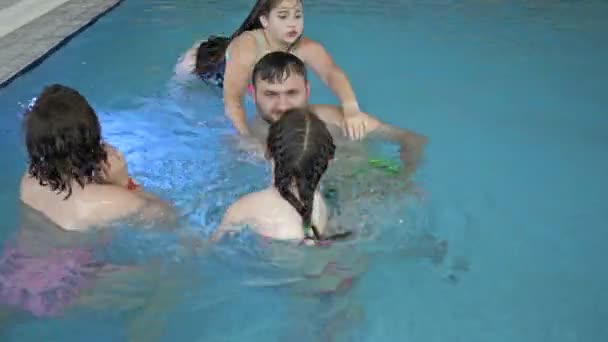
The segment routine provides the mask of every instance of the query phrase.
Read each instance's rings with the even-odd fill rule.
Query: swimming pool
[[[608,189],[606,148],[608,144],[608,102],[601,89],[608,89],[607,3],[600,1],[387,1],[375,3],[356,0],[339,2],[305,1],[306,33],[322,42],[351,78],[363,108],[390,123],[419,131],[431,137],[425,163],[416,176],[416,185],[425,195],[410,211],[386,217],[380,241],[367,248],[367,270],[353,290],[342,296],[302,299],[273,288],[236,285],[274,272],[256,263],[246,240],[233,257],[219,253],[184,261],[168,234],[123,234],[124,245],[138,252],[165,256],[174,262],[158,265],[155,284],[158,289],[143,309],[84,311],[55,320],[0,319],[0,339],[8,341],[80,340],[79,332],[95,340],[118,340],[148,332],[169,340],[225,340],[266,339],[317,340],[310,327],[348,333],[347,340],[378,341],[410,340],[431,341],[606,341],[608,275],[604,267],[608,212],[603,195]],[[249,10],[250,0],[212,3],[128,0],[31,71],[0,91],[2,171],[0,241],[7,239],[18,225],[17,185],[25,162],[20,133],[20,112],[45,83],[61,82],[81,90],[99,112],[106,138],[126,151],[130,169],[145,185],[177,203],[191,230],[209,233],[228,200],[265,182],[264,167],[228,152],[229,127],[216,94],[202,88],[176,90],[170,80],[177,57],[198,38],[235,29]],[[449,242],[448,256],[442,266],[408,256],[385,240],[409,229],[431,232]],[[313,78],[312,102],[335,102],[330,93]],[[456,280],[448,276],[458,270]]]

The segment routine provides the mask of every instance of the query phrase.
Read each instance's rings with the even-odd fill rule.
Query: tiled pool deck
[[[8,84],[23,72],[34,66],[63,43],[119,4],[122,0],[0,0],[0,89]]]

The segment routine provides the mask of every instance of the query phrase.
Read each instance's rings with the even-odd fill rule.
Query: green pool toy
[[[385,170],[388,173],[398,174],[400,171],[400,164],[390,160],[382,159],[370,159],[369,162],[370,165],[376,168]]]
[[[385,159],[379,159],[368,159],[368,163],[371,167],[376,169],[383,170],[386,174],[396,175],[400,173],[401,168],[400,163]],[[363,174],[367,174],[371,169],[364,167],[356,169],[352,176],[357,176]]]

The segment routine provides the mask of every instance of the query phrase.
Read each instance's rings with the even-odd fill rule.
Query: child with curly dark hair
[[[161,218],[171,211],[168,205],[152,195],[139,190],[137,186],[129,176],[123,155],[113,147],[103,142],[100,124],[96,114],[84,97],[74,89],[57,84],[46,87],[26,114],[24,121],[25,137],[29,162],[28,169],[21,182],[20,197],[24,203],[43,214],[60,227],[66,230],[85,230],[91,226],[107,223],[119,219],[139,215],[143,218]]]

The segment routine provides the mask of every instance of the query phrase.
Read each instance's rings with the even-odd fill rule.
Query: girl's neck
[[[290,188],[291,193],[299,200],[300,200],[299,193],[297,187],[294,185],[293,184]],[[273,183],[266,189],[272,191],[273,191],[279,194],[280,194],[278,189]],[[314,195],[313,198],[317,198],[316,197],[319,193],[318,189],[314,191]]]
[[[271,35],[269,35],[265,29],[261,29],[261,32],[267,45],[267,48],[271,51],[281,51],[285,52],[289,51],[291,45],[284,42],[279,41],[272,39]]]
[[[270,184],[267,189],[268,190],[276,191],[278,194],[278,189],[275,184],[275,165],[273,160],[271,160],[270,163]],[[293,181],[290,187],[290,190],[295,197],[299,200],[300,200],[299,193],[297,186]],[[315,189],[315,193],[314,191],[315,197],[318,193],[318,189]]]

